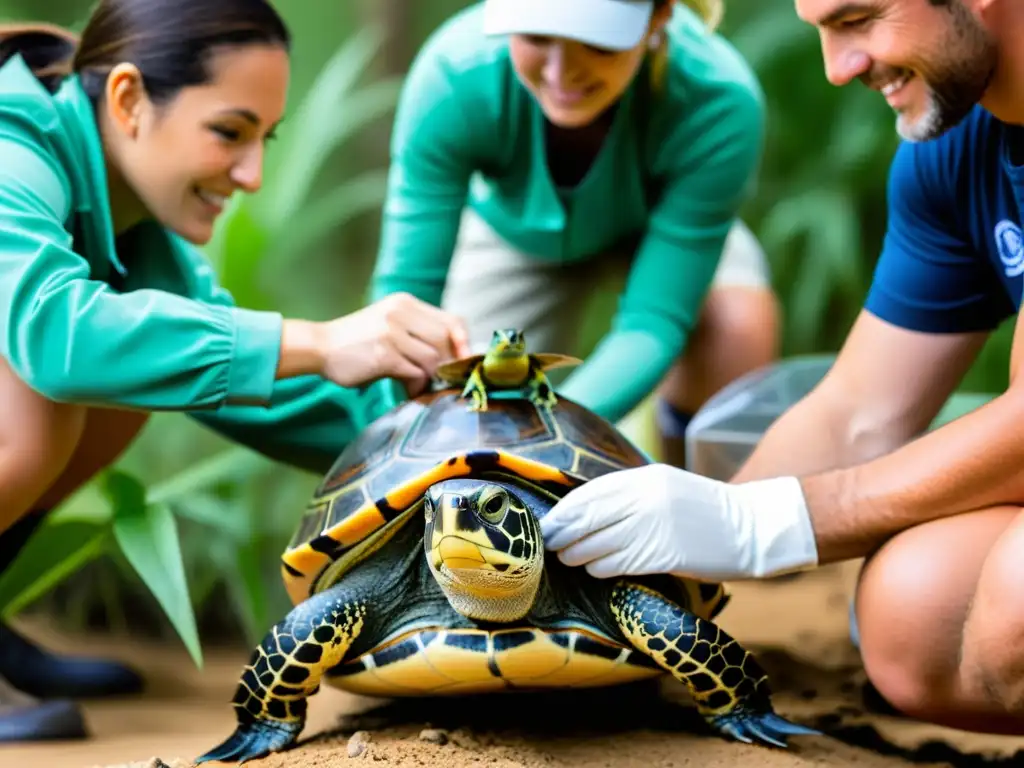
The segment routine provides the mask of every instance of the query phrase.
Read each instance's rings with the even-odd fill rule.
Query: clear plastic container
[[[686,433],[688,470],[720,480],[729,480],[745,461],[771,424],[815,387],[834,362],[836,356],[829,354],[792,357],[753,372],[733,382],[710,399],[691,420]],[[933,423],[932,428],[952,420],[990,400],[992,393],[956,393],[947,403]]]
[[[734,381],[710,398],[691,420],[686,433],[686,452],[689,470],[717,479],[727,480],[739,469],[770,425],[790,407],[805,396],[818,383],[834,362],[835,355],[791,357],[778,363],[752,372]]]

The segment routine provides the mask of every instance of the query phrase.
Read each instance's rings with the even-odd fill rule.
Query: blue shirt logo
[[[1007,219],[1003,219],[996,225],[994,234],[1000,258],[1003,264],[1005,273],[1008,277],[1017,277],[1024,273],[1024,239],[1021,228],[1015,223]]]
[[[889,224],[866,303],[867,310],[892,324],[926,333],[963,333],[995,330],[999,324],[1020,311],[1024,281],[1024,167],[1010,163],[1008,128],[978,104],[960,124],[930,142],[901,142],[893,160],[888,186]]]

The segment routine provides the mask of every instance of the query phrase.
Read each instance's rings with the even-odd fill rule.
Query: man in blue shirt
[[[732,483],[723,483],[658,464],[596,479],[569,495],[542,523],[547,546],[567,562],[601,577],[668,571],[712,579],[758,578],[866,556],[855,598],[855,633],[869,678],[888,703],[911,716],[963,729],[1018,733],[1024,731],[1024,513],[1024,378],[1017,376],[1024,344],[1015,336],[1007,391],[979,409],[933,432],[924,432],[969,367],[992,328],[1019,311],[1024,265],[1021,219],[1024,198],[1024,4],[1011,0],[796,0],[797,14],[819,30],[827,77],[838,86],[857,79],[884,95],[897,114],[896,128],[904,139],[890,170],[888,231],[868,299],[830,373],[814,391],[777,421]]]

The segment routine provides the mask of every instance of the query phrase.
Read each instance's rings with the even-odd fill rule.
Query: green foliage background
[[[271,463],[220,439],[181,416],[158,413],[122,461],[61,508],[0,581],[0,610],[8,618],[24,610],[54,611],[70,626],[92,625],[178,636],[200,662],[201,643],[224,638],[253,642],[289,607],[279,577],[279,555],[318,478]],[[468,0],[277,0],[296,38],[290,112],[268,157],[264,190],[250,198],[236,200],[208,250],[224,282],[241,304],[317,319],[336,316],[360,307],[374,259],[387,158],[388,127],[401,78],[417,48],[445,17],[469,4]],[[886,172],[897,141],[891,111],[881,98],[856,84],[838,90],[825,81],[816,31],[797,20],[791,0],[763,0],[757,3],[729,2],[722,30],[751,62],[765,89],[768,107],[768,144],[757,195],[743,214],[766,248],[784,310],[784,355],[836,351],[859,309],[869,283],[884,228]],[[78,27],[90,4],[87,0],[0,0],[0,20],[35,19]],[[995,334],[962,386],[969,391],[996,391],[1005,386],[1010,326]]]

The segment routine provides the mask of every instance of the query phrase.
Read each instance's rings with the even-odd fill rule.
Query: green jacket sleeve
[[[318,376],[301,376],[275,382],[266,405],[227,405],[215,410],[191,412],[190,416],[205,426],[272,459],[320,474],[326,473],[340,454],[370,422],[381,415],[395,404],[385,379],[359,389],[341,387]],[[188,244],[175,238],[174,244],[181,259],[192,265],[193,295],[196,299],[225,307],[234,306],[233,297],[219,283],[205,256]]]
[[[755,176],[763,144],[763,109],[760,93],[744,82],[733,86],[678,122],[675,134],[661,145],[660,156],[668,168],[667,181],[650,217],[611,328],[588,357],[558,388],[561,392],[613,422],[622,418],[656,387],[685,348],[718,265],[725,240]]]
[[[467,109],[473,98],[465,89],[473,84],[460,81],[457,93],[449,65],[431,41],[417,56],[404,83],[394,121],[386,199],[383,210],[380,248],[371,283],[371,301],[398,292],[407,292],[428,303],[440,305],[447,272],[452,258],[470,178],[476,167],[471,150],[474,145],[471,110]]]
[[[45,152],[26,143],[0,137],[0,351],[17,375],[28,385],[49,399],[101,406],[187,412],[219,432],[266,455],[314,471],[325,471],[361,427],[389,405],[379,384],[359,391],[343,389],[314,376],[274,382],[280,346],[281,315],[237,308],[199,252],[174,237],[171,244],[192,263],[193,297],[143,288],[120,294],[90,275],[95,266],[71,249],[71,237],[62,225],[72,211],[67,180]]]
[[[219,406],[226,403],[267,401],[271,395],[279,347],[281,315],[200,302],[166,292],[143,289],[120,294],[103,281],[91,278],[93,265],[72,249],[72,239],[63,223],[71,214],[71,197],[67,179],[41,147],[0,136],[0,316],[0,353],[26,384],[52,400],[151,410],[177,410]]]

